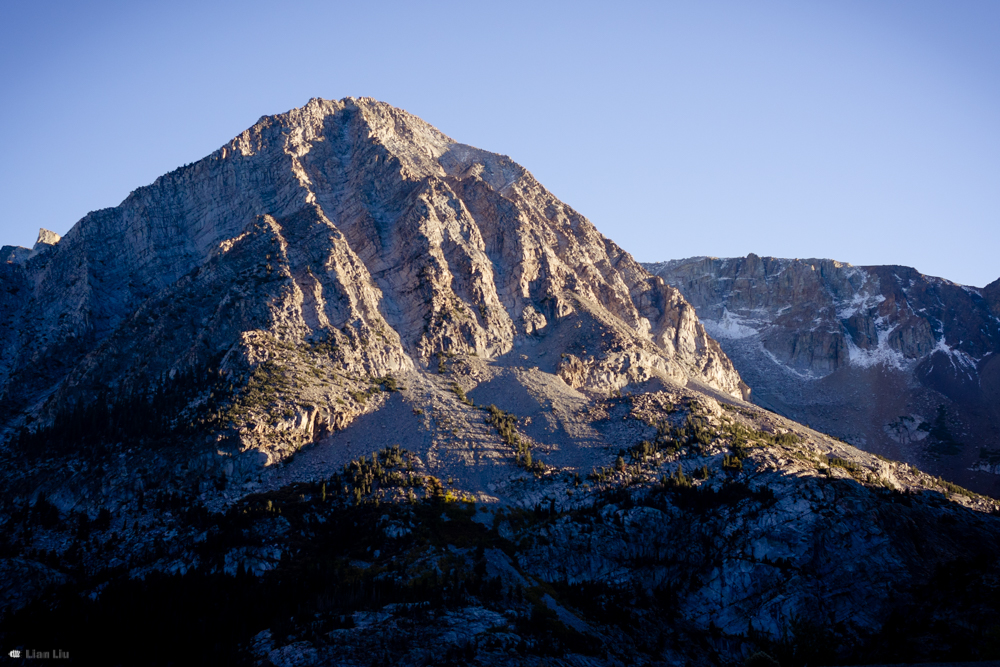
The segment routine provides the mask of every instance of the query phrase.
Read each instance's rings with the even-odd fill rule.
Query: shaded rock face
[[[168,174],[135,191],[118,207],[89,213],[62,238],[43,230],[33,251],[5,250],[7,262],[0,266],[3,347],[0,351],[0,418],[8,429],[35,414],[45,420],[67,405],[91,402],[101,389],[130,390],[221,359],[223,375],[233,377],[279,355],[279,346],[324,344],[335,350],[340,372],[353,377],[378,377],[427,367],[436,356],[461,354],[499,360],[529,341],[570,337],[579,326],[597,337],[571,354],[541,360],[576,388],[604,393],[656,378],[682,384],[693,378],[729,395],[742,396],[747,387],[678,292],[649,274],[584,218],[550,194],[529,173],[508,158],[457,143],[416,117],[371,99],[312,100],[305,107],[264,119],[209,157]],[[350,419],[353,412],[324,405],[328,425]]]
[[[993,475],[982,474],[1000,442],[996,423],[1000,402],[996,387],[996,360],[1000,347],[1000,322],[995,309],[1000,280],[983,289],[962,286],[900,266],[857,267],[831,260],[762,258],[752,254],[744,258],[722,259],[700,257],[645,266],[679,289],[696,308],[707,330],[718,339],[755,392],[755,402],[836,434],[870,450],[914,462],[983,491],[1000,492],[1000,486]],[[940,414],[950,426],[935,429],[933,425]]]
[[[1000,278],[983,288],[982,293],[991,311],[996,317],[1000,317]]]

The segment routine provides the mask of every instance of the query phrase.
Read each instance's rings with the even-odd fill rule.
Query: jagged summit
[[[61,239],[60,235],[44,228],[40,228],[37,240],[31,249],[20,246],[3,246],[0,250],[0,263],[24,264],[28,259],[49,248],[59,243]]]
[[[422,120],[389,105],[366,98],[335,101],[313,99],[302,108],[264,118],[211,155],[132,192],[118,207],[93,212],[78,222],[42,261],[30,260],[2,275],[7,289],[1,323],[5,343],[0,360],[0,391],[8,427],[33,414],[49,421],[62,406],[93,401],[102,389],[146,386],[219,360],[225,373],[242,373],[276,357],[276,346],[327,344],[336,349],[343,373],[356,377],[375,377],[436,368],[438,355],[471,355],[482,361],[511,364],[520,348],[532,348],[533,363],[577,390],[604,393],[655,379],[682,384],[692,381],[739,398],[749,391],[680,294],[649,274],[575,210],[562,203],[511,159],[456,142]],[[303,394],[298,399],[311,430],[349,423],[358,409]]]
[[[42,228],[39,231],[38,237],[32,249],[38,251],[42,247],[56,245],[61,239],[60,235],[52,231]]]

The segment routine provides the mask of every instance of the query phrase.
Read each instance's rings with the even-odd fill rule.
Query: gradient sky
[[[830,257],[855,264],[901,264],[964,284],[982,286],[1000,277],[1000,2],[970,0],[682,2],[505,2],[501,3],[325,2],[65,2],[5,0],[0,5],[0,244],[32,245],[40,226],[64,233],[88,211],[117,205],[130,191],[181,165],[208,155],[265,114],[281,113],[317,97],[371,96],[410,111],[457,140],[510,156],[642,262],[700,255],[731,256]]]

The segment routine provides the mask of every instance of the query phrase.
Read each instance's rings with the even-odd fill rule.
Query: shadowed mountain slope
[[[1000,495],[1000,311],[997,300],[999,281],[981,289],[959,285],[900,266],[857,267],[830,260],[749,257],[726,259],[700,257],[645,266],[681,291],[698,311],[700,318],[753,388],[753,402],[843,438],[867,450],[909,462],[980,491]]]

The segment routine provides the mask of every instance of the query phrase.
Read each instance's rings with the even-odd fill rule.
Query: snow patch
[[[960,287],[965,291],[971,295],[977,296],[982,298],[982,294],[979,289],[971,286],[961,285]]]
[[[973,471],[985,472],[992,474],[1000,475],[1000,463],[994,464],[984,460],[980,460],[967,469]]]
[[[905,370],[907,362],[903,354],[889,347],[888,342],[888,336],[896,327],[887,330],[883,328],[886,318],[880,317],[875,321],[875,326],[878,343],[874,349],[861,349],[853,341],[850,335],[845,335],[845,341],[847,345],[850,364],[857,367],[868,368],[878,365],[884,365],[901,370]]]
[[[851,299],[842,301],[837,304],[837,315],[838,319],[845,320],[862,311],[867,311],[877,306],[887,298],[881,294],[864,294],[859,291],[855,293]]]
[[[745,339],[759,334],[761,330],[751,325],[760,323],[734,314],[723,308],[722,317],[718,320],[702,319],[702,323],[707,332],[715,339]]]
[[[974,380],[977,376],[978,363],[982,359],[977,359],[966,353],[960,350],[955,349],[947,345],[942,337],[930,353],[941,352],[948,356],[949,359],[956,369],[962,371],[968,376]]]
[[[789,373],[799,378],[807,380],[814,380],[823,376],[814,375],[807,372],[798,371],[783,363],[772,353],[761,344],[760,349],[778,366]]]

